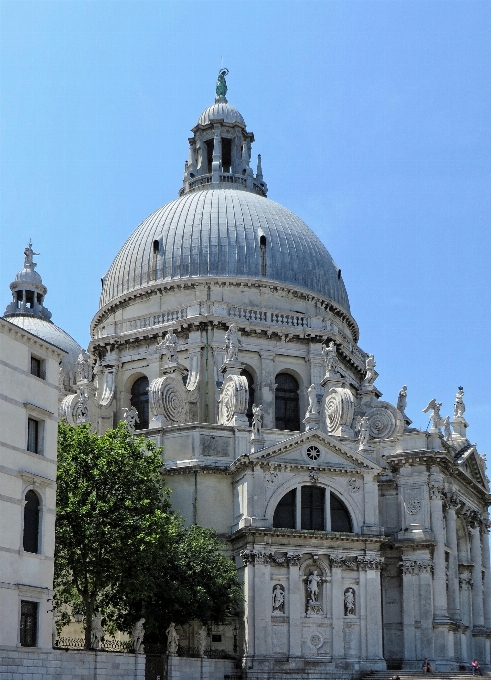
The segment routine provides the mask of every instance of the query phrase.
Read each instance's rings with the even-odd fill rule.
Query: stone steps
[[[402,680],[427,680],[432,677],[436,680],[474,680],[480,677],[479,675],[473,676],[471,672],[445,671],[436,671],[435,674],[425,674],[420,670],[402,670],[396,671],[393,670],[389,671],[377,671],[369,673],[363,676],[362,680],[390,680],[394,676],[398,676]],[[491,676],[483,671],[483,677],[489,677]]]

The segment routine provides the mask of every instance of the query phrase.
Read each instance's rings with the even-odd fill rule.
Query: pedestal
[[[168,655],[167,668],[167,680],[179,680],[179,657],[173,653],[172,655]]]
[[[308,413],[303,421],[306,427],[305,426],[306,431],[316,430],[319,429],[320,418],[319,413]]]
[[[254,433],[251,437],[250,441],[251,447],[251,453],[255,453],[265,448],[265,438],[261,435],[254,435]]]

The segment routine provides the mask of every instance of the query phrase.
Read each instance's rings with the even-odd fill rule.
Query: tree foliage
[[[73,611],[80,610],[84,618],[86,648],[90,647],[92,617],[97,610],[103,612],[105,624],[129,631],[140,616],[146,616],[146,629],[160,635],[170,621],[183,624],[193,619],[220,622],[241,603],[241,593],[233,563],[221,554],[221,542],[212,531],[194,526],[186,530],[180,517],[171,510],[169,495],[161,474],[161,451],[147,438],[130,436],[124,423],[100,436],[91,432],[89,425],[71,426],[62,421],[59,426],[55,566],[55,605],[59,611],[67,603]]]

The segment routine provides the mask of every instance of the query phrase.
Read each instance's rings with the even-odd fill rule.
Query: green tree
[[[213,531],[194,526],[186,530],[180,517],[171,511],[168,491],[163,481],[161,451],[147,438],[130,436],[124,423],[100,436],[91,432],[89,425],[71,426],[62,421],[59,426],[58,449],[57,506],[55,561],[55,606],[60,610],[62,604],[69,604],[73,611],[80,610],[85,620],[85,646],[91,647],[91,620],[96,611],[103,612],[105,623],[129,632],[139,616],[146,616],[145,630],[160,635],[170,621],[183,624],[194,619],[221,622],[239,606],[242,598],[234,564],[221,553],[222,544]]]

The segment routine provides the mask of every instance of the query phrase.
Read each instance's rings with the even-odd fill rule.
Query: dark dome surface
[[[330,299],[349,313],[349,300],[339,269],[320,240],[301,219],[279,204],[248,191],[217,188],[191,192],[167,204],[148,217],[130,236],[120,250],[104,278],[100,304],[101,308],[121,295],[159,281],[211,276],[263,279],[290,284]],[[261,237],[266,238],[266,274],[261,275],[262,268]],[[155,256],[156,240],[159,250]]]

